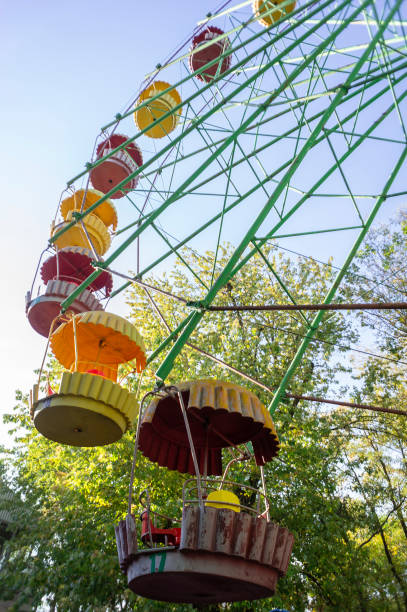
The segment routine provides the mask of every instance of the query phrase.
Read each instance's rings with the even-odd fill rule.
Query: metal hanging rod
[[[285,392],[285,396],[289,398],[314,402],[323,403],[340,406],[368,410],[378,412],[394,414],[407,417],[407,411],[394,408],[386,408],[386,407],[370,405],[330,399],[312,396],[306,396]]]
[[[353,303],[309,304],[282,304],[260,305],[253,305],[207,306],[209,307],[202,306],[203,310],[214,311],[285,311],[298,310],[319,311],[328,310],[332,311],[339,310],[400,310],[407,309],[407,302],[382,302],[378,303]],[[199,309],[199,304],[196,305]]]

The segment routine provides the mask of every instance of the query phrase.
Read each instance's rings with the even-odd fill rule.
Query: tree
[[[33,429],[28,414],[26,397],[18,393],[16,409],[7,418],[16,445],[3,453],[13,490],[23,499],[27,513],[17,534],[8,544],[10,554],[0,577],[0,590],[12,599],[18,592],[20,601],[30,600],[34,610],[46,602],[51,610],[189,610],[191,606],[172,606],[144,600],[131,593],[118,569],[113,527],[126,513],[130,467],[133,449],[133,434],[127,434],[116,444],[106,447],[83,449],[62,446],[46,440]],[[289,570],[272,601],[236,604],[225,608],[239,610],[267,610],[276,605],[300,612],[313,606],[319,610],[392,610],[392,579],[387,573],[379,585],[384,595],[377,595],[376,581],[380,566],[372,563],[373,545],[361,544],[361,539],[379,527],[361,494],[354,495],[356,488],[349,468],[360,469],[347,460],[351,442],[347,427],[355,416],[342,412],[328,412],[312,405],[285,400],[274,416],[282,447],[279,457],[266,468],[268,493],[272,501],[271,517],[294,532],[296,541]],[[298,312],[257,312],[237,314],[208,313],[191,339],[191,343],[272,388],[276,385],[307,329],[307,324]],[[291,392],[324,394],[344,369],[336,361],[335,344],[352,341],[356,336],[341,314],[330,314],[326,318],[292,382]],[[175,329],[186,311],[184,304],[159,293],[147,292],[134,285],[128,295],[131,318],[142,333],[149,350],[153,351],[161,344],[163,324]],[[289,299],[261,257],[254,257],[216,299],[218,304],[284,303]],[[271,246],[264,252],[277,271],[289,278],[297,301],[319,302],[331,278],[331,268],[300,260],[292,262]],[[136,472],[135,492],[149,486],[154,505],[170,516],[179,513],[183,476],[158,467],[139,456]],[[167,383],[197,378],[222,378],[242,384],[241,378],[192,347],[186,347],[176,362]],[[167,276],[145,281],[168,292],[195,300],[200,297],[190,279],[190,271],[178,264]],[[210,282],[213,252],[200,259],[192,252],[183,253],[184,259],[206,284]],[[235,466],[230,476],[244,482],[258,483],[258,473]],[[154,361],[142,379],[141,393],[154,385]],[[254,391],[266,405],[271,396],[249,380],[244,385]],[[225,246],[217,265],[222,266],[227,259],[229,247]],[[383,507],[376,504],[375,509],[379,521],[383,522]],[[135,390],[138,381],[129,375],[127,384]],[[49,366],[51,377],[55,376],[55,364],[51,359]]]
[[[360,534],[361,546],[369,547],[377,569],[376,584],[378,600],[385,601],[391,591],[395,610],[407,610],[406,546],[407,528],[407,470],[406,465],[407,429],[405,418],[395,416],[367,414],[362,418],[349,414],[345,429],[348,442],[348,464],[347,471],[352,487],[363,501],[366,514],[366,525]],[[382,359],[367,358],[356,377],[358,384],[354,389],[355,401],[387,407],[395,406],[405,410],[407,405],[407,394],[405,374],[407,343],[406,315],[404,310],[389,310],[377,312],[362,312],[359,316],[363,328],[375,342]],[[403,302],[407,293],[406,266],[406,239],[407,227],[404,214],[399,219],[370,233],[364,246],[355,262],[345,290],[346,299],[371,302]]]

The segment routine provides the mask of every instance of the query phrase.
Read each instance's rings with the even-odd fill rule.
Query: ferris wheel
[[[199,602],[230,601],[268,596],[274,592],[277,579],[288,568],[293,536],[270,521],[265,486],[257,492],[263,508],[248,509],[228,490],[221,450],[251,443],[251,457],[260,469],[278,453],[278,437],[270,417],[287,394],[287,388],[329,308],[334,308],[335,295],[356,253],[385,202],[403,192],[401,180],[406,161],[407,27],[401,0],[324,1],[252,0],[239,3],[226,2],[203,20],[173,54],[148,74],[133,102],[101,129],[86,169],[68,181],[52,225],[50,241],[38,268],[41,278],[37,295],[35,282],[27,297],[27,315],[33,328],[46,338],[64,369],[60,389],[41,398],[38,384],[32,393],[31,410],[36,428],[50,439],[79,446],[113,443],[137,420],[136,449],[154,462],[196,477],[183,491],[182,526],[162,530],[154,524],[148,494],[140,495],[144,506],[141,539],[154,553],[152,559],[138,548],[130,500],[128,517],[117,529],[119,557],[132,589],[152,598],[159,588],[163,600]],[[182,381],[174,387],[165,383],[178,356],[209,312],[240,308],[217,305],[217,295],[253,257],[260,255],[292,304],[285,308],[316,311],[267,408],[244,388],[217,381]],[[182,304],[185,316],[175,329],[165,328],[159,347],[150,356],[139,333],[127,320],[105,311],[104,303],[135,283],[155,293],[144,277],[177,257],[187,266],[198,297],[166,295]],[[263,250],[268,244],[307,237],[329,256],[333,236],[344,245],[336,278],[319,305],[297,304],[289,280],[278,272]],[[135,396],[117,382],[118,365],[124,363],[138,373],[148,364],[154,368],[157,383],[149,407],[139,409]],[[215,252],[209,283],[182,259],[182,248]],[[118,267],[128,249],[133,249],[137,270],[133,276]],[[228,239],[236,245],[224,267],[218,265],[222,241]],[[240,307],[247,310],[283,308],[270,304]],[[182,589],[174,589],[173,574],[181,575]],[[235,459],[247,459],[247,447]],[[209,480],[220,477],[220,489]],[[120,281],[113,291],[113,277]],[[117,230],[121,216],[126,222]],[[208,421],[214,434],[207,434]]]

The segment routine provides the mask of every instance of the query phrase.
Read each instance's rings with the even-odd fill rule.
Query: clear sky
[[[8,411],[13,403],[16,387],[27,392],[34,381],[33,369],[39,368],[46,342],[32,330],[25,318],[24,297],[31,284],[39,255],[47,244],[50,223],[66,181],[80,170],[88,159],[96,136],[104,124],[111,119],[136,92],[146,73],[165,57],[196,26],[196,21],[215,6],[208,0],[198,2],[158,0],[154,2],[138,2],[126,0],[116,3],[107,0],[79,1],[24,0],[14,3],[0,2],[0,73],[1,91],[0,101],[3,144],[0,150],[0,172],[3,196],[1,235],[2,282],[1,317],[1,387],[3,391],[0,413]],[[115,311],[121,311],[120,300],[116,300]]]
[[[0,98],[2,139],[0,166],[3,199],[1,233],[2,279],[1,322],[1,356],[2,402],[0,413],[10,410],[16,387],[27,392],[34,381],[33,370],[40,366],[46,342],[31,329],[25,318],[24,295],[30,287],[40,253],[46,246],[49,235],[49,226],[66,181],[77,173],[89,159],[95,137],[106,123],[132,99],[145,75],[167,56],[180,42],[185,40],[200,19],[217,6],[214,0],[195,2],[189,0],[142,2],[124,0],[118,4],[107,0],[63,0],[59,2],[22,0],[14,3],[2,1],[0,17],[0,78],[2,93]],[[389,218],[402,203],[396,200],[387,204],[381,219]],[[121,299],[115,301],[114,312],[125,313]],[[296,247],[305,246],[299,242],[286,246]],[[325,260],[331,253],[325,251]]]

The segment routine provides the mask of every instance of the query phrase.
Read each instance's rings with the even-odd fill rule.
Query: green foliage
[[[319,406],[286,400],[274,416],[281,443],[281,453],[265,470],[273,520],[288,527],[295,534],[295,546],[287,576],[279,582],[277,595],[271,600],[222,606],[222,610],[267,610],[279,606],[297,612],[309,610],[390,611],[402,609],[406,561],[403,504],[406,465],[403,453],[406,432],[403,420],[339,410],[326,412]],[[25,601],[35,610],[44,606],[61,611],[128,610],[192,610],[193,607],[146,601],[130,592],[118,567],[113,526],[126,514],[134,432],[126,434],[118,443],[105,447],[84,449],[61,446],[40,436],[31,425],[26,398],[18,393],[16,408],[7,418],[14,442],[10,450],[3,449],[4,467],[1,477],[14,493],[14,506],[18,509],[14,537],[6,542],[0,575],[0,592],[5,599],[16,598],[16,611]],[[271,388],[277,385],[308,327],[298,312],[255,313],[207,313],[189,343],[244,371]],[[351,343],[357,335],[340,314],[328,314],[302,363],[289,391],[325,394],[344,368],[336,362],[335,343]],[[288,302],[287,296],[261,258],[253,258],[218,295],[216,304],[259,304]],[[180,515],[183,476],[152,464],[139,455],[136,468],[135,501],[144,488],[149,487],[155,507],[169,516]],[[319,302],[331,278],[329,268],[284,258],[272,246],[265,252],[279,273],[289,280],[296,301]],[[271,395],[188,346],[180,355],[167,383],[198,378],[220,378],[246,385],[267,404]],[[144,291],[135,285],[127,295],[132,319],[141,332],[149,351],[156,350],[167,333]],[[147,281],[166,291],[195,301],[201,298],[184,267],[176,266],[168,276]],[[360,397],[374,398],[380,385],[393,399],[396,392],[403,402],[403,386],[398,377],[387,380],[384,372],[367,368]],[[154,292],[154,302],[171,329],[175,329],[187,312],[185,305]],[[186,251],[183,256],[204,282],[210,283],[213,255],[208,252],[203,260]],[[236,463],[229,476],[238,481],[258,486],[258,471]],[[141,393],[151,389],[162,354],[149,367],[142,380]],[[229,257],[229,247],[224,247],[217,263],[220,268]],[[49,363],[51,384],[55,384],[55,363]],[[138,381],[130,375],[128,385],[135,389]]]

